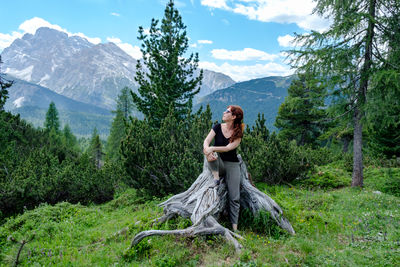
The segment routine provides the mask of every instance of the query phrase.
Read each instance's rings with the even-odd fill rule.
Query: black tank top
[[[214,142],[214,146],[227,146],[229,143],[229,138],[225,138],[225,137],[222,132],[221,124],[217,124],[212,128],[216,135],[215,134]],[[239,161],[237,157],[236,148],[233,150],[231,150],[227,152],[218,152],[218,153],[223,161],[238,162],[240,162]]]

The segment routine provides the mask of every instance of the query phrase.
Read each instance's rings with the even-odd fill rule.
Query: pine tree
[[[125,128],[124,113],[121,109],[117,109],[115,118],[114,119],[110,130],[110,134],[107,140],[106,149],[106,159],[114,162],[119,160],[120,158],[120,147],[122,139],[125,137]]]
[[[60,121],[59,123],[58,112],[54,102],[51,102],[49,106],[49,108],[46,114],[46,119],[44,125],[44,126],[47,131],[51,131],[53,128],[56,133],[59,133]]]
[[[133,98],[138,110],[142,112],[153,127],[159,128],[163,119],[167,116],[168,109],[171,105],[178,120],[185,118],[192,106],[192,100],[195,94],[199,92],[203,74],[201,70],[199,77],[193,77],[198,64],[198,54],[191,54],[187,59],[184,56],[188,48],[188,39],[186,35],[186,28],[178,11],[174,6],[174,2],[170,0],[165,8],[164,17],[161,22],[161,26],[158,26],[158,20],[152,19],[150,28],[149,35],[145,34],[143,27],[139,27],[139,35],[138,39],[142,42],[143,66],[142,61],[138,61],[135,80],[139,83],[139,87],[138,91],[140,96],[134,93]]]
[[[368,110],[371,111],[367,114],[368,120],[368,127],[370,139],[370,146],[374,151],[385,155],[389,158],[394,157],[400,157],[400,73],[399,69],[400,63],[400,8],[399,10],[400,1],[397,4],[397,16],[392,16],[387,18],[390,26],[387,33],[384,37],[387,43],[389,50],[386,62],[378,68],[371,82],[371,89],[368,93]]]
[[[266,121],[265,117],[263,113],[262,114],[258,113],[257,118],[255,122],[255,125],[250,128],[251,127],[246,127],[246,132],[245,130],[246,135],[251,135],[255,137],[258,136],[262,138],[262,140],[267,141],[270,134],[268,129],[266,125]]]
[[[298,78],[292,82],[288,90],[288,95],[280,107],[276,119],[275,125],[280,131],[279,136],[289,140],[296,140],[297,145],[314,144],[321,133],[323,126],[323,122],[322,120],[325,116],[324,105],[325,93],[326,89],[324,85],[310,74],[299,74]]]
[[[330,83],[330,88],[333,93],[339,91],[347,98],[348,113],[352,114],[354,131],[353,146],[353,165],[352,186],[363,186],[363,178],[362,141],[363,119],[367,110],[366,105],[367,93],[371,88],[370,84],[373,75],[377,70],[377,66],[388,63],[388,54],[390,50],[387,45],[387,37],[393,34],[399,29],[392,24],[393,18],[398,18],[400,5],[398,0],[345,0],[340,2],[328,0],[319,0],[315,10],[317,14],[333,20],[329,29],[322,33],[314,32],[302,36],[298,35],[296,40],[304,43],[300,49],[291,51],[293,66],[305,70],[311,69],[319,73],[321,77],[327,77]]]
[[[78,144],[77,139],[73,133],[72,132],[69,125],[67,124],[66,123],[62,132],[62,139],[65,146],[71,149],[77,149]]]
[[[117,110],[112,112],[116,114],[115,115],[110,131],[110,134],[107,140],[106,146],[105,151],[106,149],[106,157],[107,161],[111,161],[115,162],[120,159],[120,147],[122,139],[125,137],[125,124],[131,115],[135,107],[134,103],[132,98],[131,91],[128,87],[124,87],[121,92],[118,96],[117,103]]]
[[[0,111],[3,110],[4,106],[5,103],[8,97],[8,92],[7,88],[11,87],[13,83],[13,81],[10,81],[4,78],[2,73],[1,70],[1,64],[3,63],[1,59],[1,54],[0,57]]]
[[[197,175],[201,172],[204,156],[199,146],[203,141],[212,126],[211,113],[209,106],[203,113],[201,109],[196,114],[188,114],[188,119],[180,121],[174,116],[172,108],[167,113],[167,117],[164,119],[160,128],[151,127],[148,122],[134,118],[129,122],[127,130],[127,136],[123,140],[121,146],[121,152],[125,169],[130,179],[127,183],[137,189],[141,193],[148,197],[159,196],[164,196],[170,193],[178,193],[189,187],[192,183]]]
[[[102,157],[103,157],[102,146],[100,138],[98,133],[97,128],[94,128],[90,142],[90,145],[87,152],[94,162],[95,165],[97,169],[99,169],[103,166]]]
[[[125,87],[120,91],[122,92],[118,95],[117,102],[117,112],[118,110],[122,111],[124,120],[125,119],[126,121],[132,113],[135,108],[135,105],[133,101],[130,88],[126,87]]]

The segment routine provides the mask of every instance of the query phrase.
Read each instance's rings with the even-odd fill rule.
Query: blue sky
[[[314,3],[309,0],[175,0],[175,4],[179,11],[187,28],[190,46],[189,52],[199,52],[200,67],[228,74],[236,81],[241,81],[274,75],[287,75],[293,72],[285,62],[284,50],[290,49],[290,41],[294,32],[305,33],[311,29],[320,31],[328,27],[328,21],[311,14]],[[113,41],[134,58],[140,58],[140,43],[137,39],[138,26],[148,28],[152,18],[161,19],[168,0],[0,0],[1,13],[0,34],[0,52],[11,44],[15,38],[19,38],[26,33],[34,33],[37,28],[44,26],[50,27],[65,31],[71,35],[79,35],[94,43]]]

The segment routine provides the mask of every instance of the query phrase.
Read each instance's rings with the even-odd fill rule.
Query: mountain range
[[[271,130],[275,130],[274,123],[279,107],[283,102],[287,94],[287,90],[294,76],[281,77],[279,76],[271,76],[237,83],[227,88],[218,90],[200,99],[193,109],[196,110],[202,106],[210,105],[213,114],[212,121],[221,121],[223,111],[227,108],[228,105],[237,105],[241,106],[244,112],[244,123],[248,125],[253,125],[259,113],[263,113],[265,117],[267,127]]]
[[[43,86],[57,93],[78,101],[98,106],[110,110],[115,108],[117,96],[122,88],[126,86],[137,92],[138,83],[134,80],[137,60],[128,55],[114,43],[101,43],[96,45],[89,42],[85,39],[77,36],[69,36],[65,33],[49,28],[43,27],[38,29],[34,35],[26,33],[21,39],[17,39],[1,53],[4,64],[3,69],[5,73],[20,79]],[[231,78],[221,73],[205,70],[204,72],[203,85],[200,91],[200,96],[208,94],[214,91],[235,84]]]
[[[50,102],[55,102],[56,106],[60,111],[60,117],[62,124],[68,123],[75,134],[79,136],[89,136],[95,125],[104,138],[108,133],[112,118],[111,110],[115,109],[117,97],[123,87],[127,86],[137,93],[138,83],[134,80],[137,60],[131,57],[114,43],[93,44],[83,38],[76,36],[69,36],[65,33],[52,29],[43,27],[38,29],[34,35],[26,34],[21,38],[16,40],[1,52],[3,64],[2,71],[7,74],[7,78],[16,81],[9,91],[9,98],[4,108],[20,115],[37,126],[43,126],[44,116]],[[201,106],[210,104],[213,114],[213,119],[220,119],[222,112],[228,104],[240,104],[245,111],[245,120],[247,124],[253,124],[259,112],[266,114],[268,128],[273,128],[273,123],[279,106],[283,101],[292,77],[269,77],[236,83],[227,75],[208,70],[203,70],[203,78],[201,88],[194,100],[196,110]]]

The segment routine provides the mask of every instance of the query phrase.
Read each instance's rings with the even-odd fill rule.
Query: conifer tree
[[[3,63],[0,55],[0,111],[3,110],[4,106],[5,103],[8,97],[8,92],[7,88],[11,87],[13,83],[13,81],[10,81],[4,78],[2,73],[1,70],[1,64]]]
[[[397,3],[397,16],[392,16],[387,18],[389,26],[387,34],[383,36],[389,48],[387,59],[383,65],[378,68],[371,82],[371,89],[367,96],[368,98],[367,105],[370,112],[367,114],[368,120],[368,127],[370,139],[370,146],[374,151],[385,155],[389,158],[394,157],[400,157],[400,67],[400,10],[399,8],[400,2]],[[396,10],[396,5],[393,9]]]
[[[111,129],[110,130],[110,134],[107,140],[106,149],[106,156],[107,160],[116,161],[120,160],[120,147],[122,139],[125,137],[125,128],[124,113],[122,110],[118,109],[116,111],[116,115],[112,123]]]
[[[299,74],[298,78],[292,82],[288,90],[288,95],[280,107],[276,119],[275,126],[280,130],[279,135],[284,138],[290,140],[296,140],[298,145],[313,144],[321,133],[323,125],[322,119],[325,117],[324,105],[325,91],[326,89],[324,85],[310,74]]]
[[[62,139],[65,146],[71,149],[77,148],[78,142],[77,143],[77,139],[75,136],[72,132],[69,125],[67,124],[66,124],[63,129],[62,134]]]
[[[178,120],[185,118],[192,106],[192,100],[195,94],[199,92],[203,74],[201,70],[199,77],[193,77],[198,64],[198,54],[192,54],[187,58],[184,57],[188,47],[188,39],[186,35],[186,28],[178,11],[174,6],[174,2],[170,0],[165,9],[164,16],[159,27],[159,21],[153,18],[150,25],[149,35],[145,34],[143,27],[139,27],[139,39],[142,43],[141,51],[143,55],[143,61],[138,61],[135,79],[139,84],[138,95],[133,92],[133,99],[139,111],[141,111],[153,127],[159,128],[163,119],[167,116],[168,109],[171,105],[174,111],[174,115]]]
[[[348,111],[352,116],[354,129],[353,148],[353,163],[352,186],[363,186],[363,170],[362,147],[363,119],[367,110],[366,105],[367,93],[371,88],[371,81],[379,66],[388,63],[388,55],[390,50],[387,44],[387,36],[393,35],[399,28],[393,26],[392,21],[398,19],[400,6],[399,0],[345,0],[340,2],[328,0],[318,0],[315,12],[320,15],[333,20],[329,29],[321,33],[317,32],[299,36],[295,39],[303,44],[301,48],[291,51],[293,67],[305,70],[311,69],[319,73],[321,77],[327,77],[330,83],[330,88],[333,93],[338,92],[346,96]],[[393,67],[398,69],[398,65]]]
[[[263,112],[262,114],[258,113],[257,118],[255,122],[255,125],[250,128],[251,127],[246,127],[246,133],[247,135],[258,136],[262,138],[262,140],[267,141],[270,134],[268,129],[266,125],[266,120]]]
[[[49,106],[49,108],[46,114],[46,119],[44,124],[45,128],[47,131],[51,131],[52,129],[57,133],[59,133],[60,124],[58,116],[58,112],[57,110],[54,102],[51,102]]]
[[[94,128],[90,142],[90,145],[88,149],[88,153],[94,162],[95,165],[97,169],[100,169],[101,168],[103,164],[102,159],[103,156],[102,147],[101,141],[98,133],[97,128]]]
[[[132,113],[135,107],[135,105],[133,101],[130,88],[126,87],[125,87],[120,91],[122,92],[118,95],[117,102],[117,112],[118,110],[122,111],[123,117],[126,121]]]
[[[121,92],[118,96],[117,103],[117,110],[112,112],[116,115],[115,116],[112,123],[109,136],[107,140],[105,151],[106,151],[106,159],[114,162],[120,160],[120,147],[122,139],[125,137],[125,124],[130,116],[132,115],[132,111],[134,110],[135,106],[132,98],[131,91],[128,87],[124,87]]]

